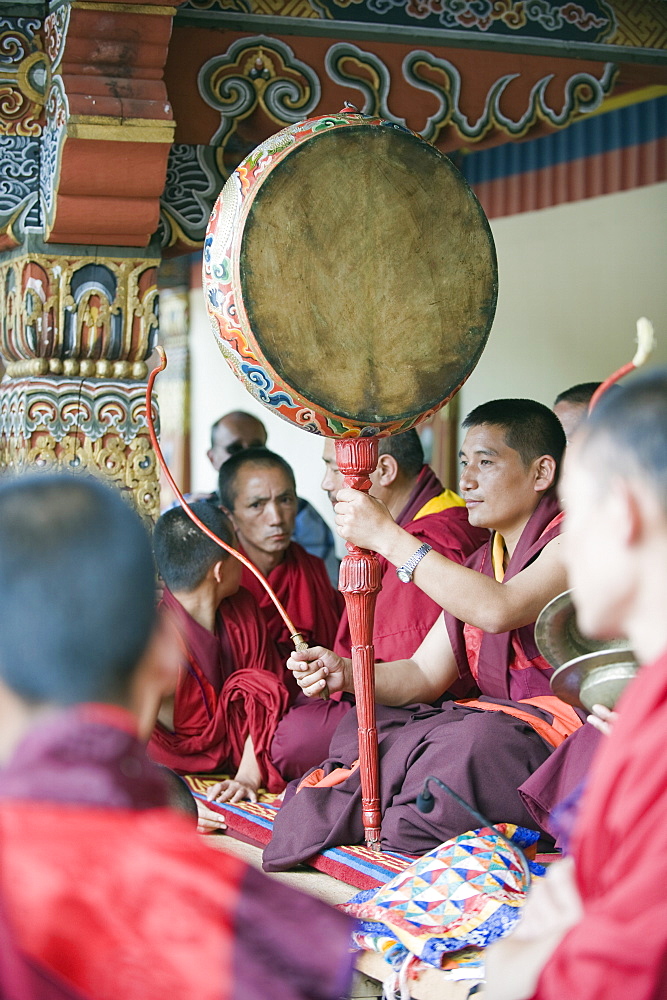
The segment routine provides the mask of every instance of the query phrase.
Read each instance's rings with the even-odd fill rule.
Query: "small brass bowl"
[[[625,649],[607,649],[594,651],[572,659],[555,670],[550,681],[553,692],[563,701],[576,707],[583,708],[590,712],[594,704],[601,704],[612,710],[626,686],[637,674],[639,666],[631,650]]]

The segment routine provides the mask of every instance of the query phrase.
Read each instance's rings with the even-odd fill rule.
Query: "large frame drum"
[[[377,461],[377,437],[407,431],[446,403],[471,373],[486,344],[496,305],[498,270],[489,224],[476,198],[450,160],[411,130],[379,118],[363,116],[350,107],[335,115],[306,120],[281,131],[256,148],[230,176],[212,212],[204,248],[204,289],[213,332],[227,362],[255,398],[282,417],[313,433],[337,438],[337,456],[347,484],[365,490]],[[361,773],[367,843],[379,845],[372,619],[380,577],[376,556],[350,545],[340,573],[350,619],[360,734]]]

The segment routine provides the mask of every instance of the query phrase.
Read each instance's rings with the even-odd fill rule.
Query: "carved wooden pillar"
[[[377,555],[346,542],[347,553],[341,564],[339,588],[345,599],[350,628],[352,661],[359,730],[360,775],[362,792],[362,815],[367,848],[380,851],[380,832],[381,820],[379,794],[379,778],[375,713],[375,689],[373,627],[376,598],[381,586],[381,571]],[[338,467],[344,475],[344,485],[367,493],[371,486],[370,475],[378,464],[378,442],[375,436],[336,440],[336,458]]]
[[[161,258],[154,238],[175,124],[163,77],[174,11],[180,0],[168,6],[160,0],[73,0],[43,4],[43,17],[20,16],[21,2],[17,0],[18,15],[3,20],[0,72],[3,99],[0,103],[0,325],[0,355],[8,376],[0,388],[0,470],[55,468],[98,473],[128,492],[141,515],[153,518],[159,513],[158,474],[146,427],[144,396],[145,366],[158,338],[157,269]]]
[[[22,472],[31,469],[63,469],[102,475],[127,492],[141,514],[154,519],[159,512],[159,490],[156,465],[147,432],[143,383],[147,369],[144,359],[151,354],[157,334],[157,294],[155,274],[158,261],[144,258],[88,258],[31,253],[0,264],[0,286],[3,291],[0,349],[9,378],[3,383],[0,395],[0,470]]]

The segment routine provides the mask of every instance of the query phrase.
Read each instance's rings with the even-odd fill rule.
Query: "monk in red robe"
[[[371,475],[372,495],[384,502],[397,523],[421,543],[427,543],[434,549],[460,564],[488,539],[488,531],[470,525],[464,501],[455,493],[445,488],[426,464],[419,435],[412,429],[404,434],[380,439],[378,467]],[[405,584],[398,579],[393,566],[381,557],[382,587],[377,597],[374,622],[374,644],[376,660],[391,661],[410,656],[420,644],[441,612],[440,605],[413,583]],[[272,757],[282,775],[288,779],[299,777],[326,757],[334,731],[353,703],[352,697],[338,694],[326,701],[302,699],[280,722],[272,745]],[[337,467],[334,442],[327,439],[324,444],[323,457],[326,470],[322,485],[334,505],[344,477]],[[343,611],[333,648],[341,656],[351,656],[351,643],[347,611]]]
[[[560,1000],[570,996],[582,1000],[655,1000],[667,996],[667,927],[664,892],[667,876],[667,757],[664,752],[667,723],[667,509],[667,375],[664,371],[637,378],[618,392],[604,397],[575,437],[568,458],[563,491],[567,512],[564,553],[580,626],[585,633],[602,640],[622,635],[629,639],[642,669],[623,693],[610,734],[602,738],[573,828],[570,858],[552,865],[545,881],[534,886],[515,932],[488,952],[486,998],[496,1000]]]
[[[102,1000],[267,1000],[338,1000],[350,987],[352,959],[349,948],[351,921],[324,904],[265,877],[236,858],[212,849],[197,839],[191,825],[170,807],[163,771],[149,761],[139,737],[144,705],[175,682],[179,650],[166,620],[155,626],[154,571],[150,542],[142,522],[114,490],[83,477],[42,475],[6,483],[0,489],[0,786],[0,912],[21,958],[69,993]],[[0,972],[16,978],[17,966],[8,970],[4,947]],[[318,944],[304,949],[304,934]]]
[[[234,524],[240,549],[257,567],[267,579],[292,620],[306,641],[333,643],[342,609],[342,596],[332,587],[323,560],[308,553],[299,545],[291,541],[297,509],[297,498],[293,470],[283,458],[264,448],[251,448],[236,453],[220,467],[218,497]],[[244,566],[240,583],[252,594],[264,617],[269,632],[284,663],[293,647],[289,632],[272,601],[254,575]]]
[[[288,707],[288,692],[283,680],[284,669],[251,596],[239,586],[242,564],[204,535],[180,506],[163,514],[154,528],[154,549],[158,570],[166,586],[162,606],[163,613],[171,615],[177,624],[183,646],[184,660],[174,696],[162,700],[149,744],[150,757],[180,774],[199,772],[230,772],[234,777],[215,789],[217,801],[255,800],[259,786],[280,792],[285,784],[271,762],[269,751],[276,725]],[[212,532],[228,544],[235,544],[234,532],[226,515],[217,507],[202,500],[192,506],[193,511]]]
[[[578,715],[549,692],[550,668],[536,650],[532,628],[541,607],[565,588],[565,574],[559,550],[559,510],[554,491],[566,438],[553,412],[531,400],[499,400],[476,408],[466,419],[460,486],[472,524],[494,531],[491,540],[462,566],[431,550],[415,563],[415,538],[395,523],[380,501],[352,490],[341,490],[336,508],[338,529],[347,540],[375,550],[404,571],[412,564],[415,582],[446,609],[411,658],[376,665],[376,699],[384,708],[378,708],[382,842],[385,848],[422,854],[447,838],[470,828],[471,815],[453,800],[440,795],[431,814],[420,813],[415,802],[427,776],[434,774],[490,819],[527,825],[529,818],[516,789],[545,760],[555,747],[582,724]],[[276,818],[273,839],[265,851],[265,867],[275,871],[334,844],[358,842],[363,836],[359,780],[356,772],[334,788],[307,787],[288,801]],[[326,682],[331,690],[352,690],[351,661],[321,647],[293,654],[289,663],[305,692],[316,695]],[[349,712],[336,731],[324,772],[351,765],[356,756],[356,713]],[[481,696],[434,707],[457,680],[476,684]]]

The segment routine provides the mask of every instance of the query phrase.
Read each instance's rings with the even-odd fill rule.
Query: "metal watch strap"
[[[396,572],[400,580],[406,583],[411,582],[415,569],[419,563],[432,548],[429,543],[423,543],[416,551],[402,566],[397,568]]]

